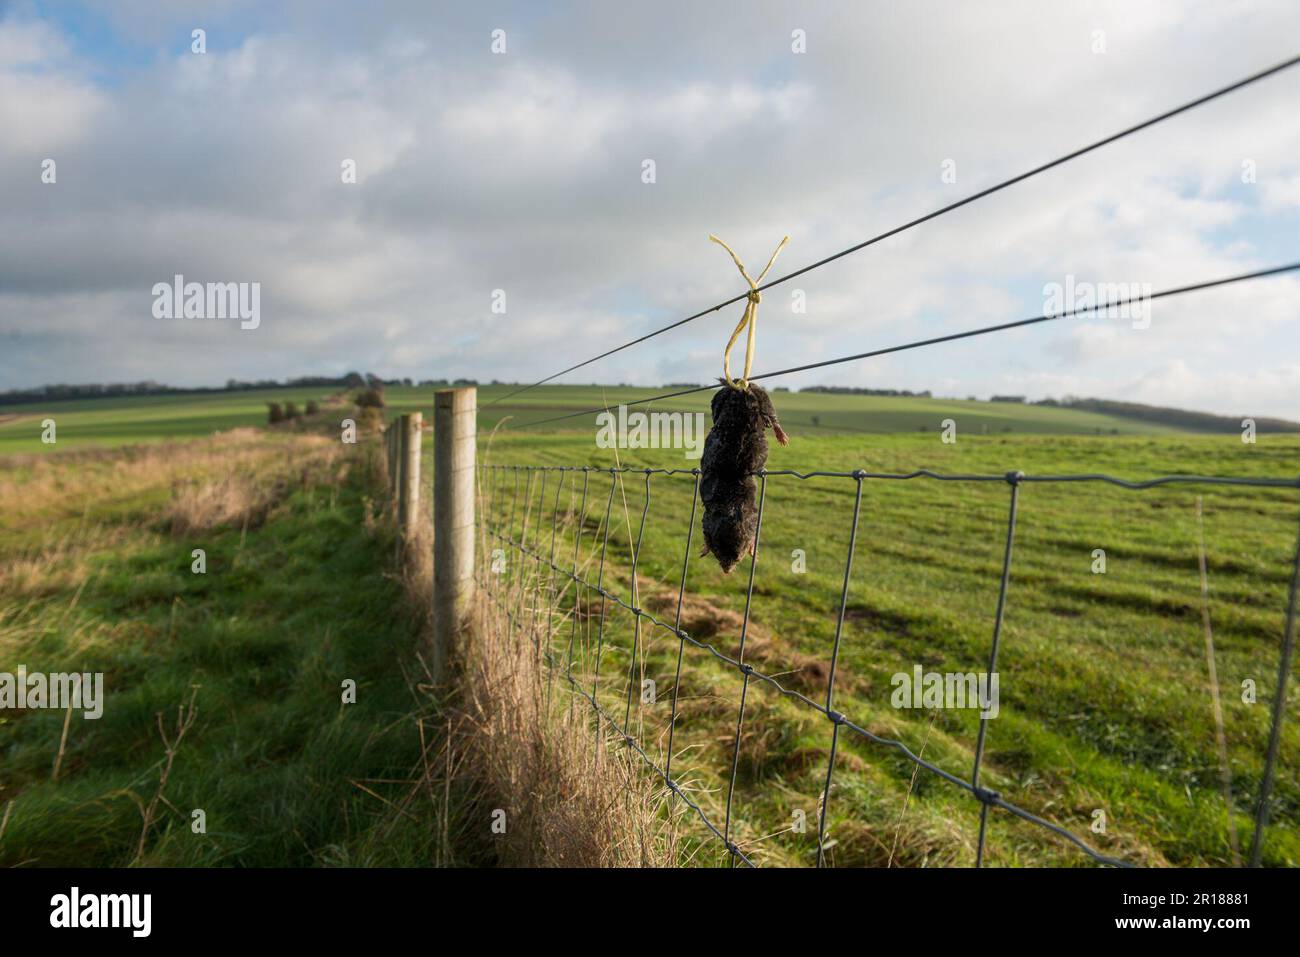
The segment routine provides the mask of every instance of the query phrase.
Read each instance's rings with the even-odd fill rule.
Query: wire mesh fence
[[[699,508],[700,469],[479,464],[482,537],[503,547],[486,549],[477,574],[482,593],[499,608],[518,637],[527,637],[550,670],[550,687],[557,675],[625,743],[723,846],[730,864],[755,865],[735,837],[735,798],[749,690],[755,682],[823,716],[829,724],[829,752],[818,806],[816,866],[826,865],[827,818],[841,737],[846,734],[901,755],[915,767],[966,793],[980,805],[974,865],[984,865],[990,812],[995,809],[1055,834],[1093,862],[1122,868],[1132,863],[1104,853],[1067,828],[1015,804],[981,782],[989,717],[980,713],[972,766],[961,776],[922,757],[900,740],[876,733],[836,707],[836,683],[866,482],[923,482],[1005,484],[1007,494],[996,605],[993,613],[985,677],[990,680],[997,671],[1012,570],[1021,489],[1031,484],[1102,483],[1132,492],[1172,485],[1300,489],[1300,479],[1172,475],[1134,482],[1106,474],[1028,475],[1017,470],[1003,474],[943,474],[927,470],[906,472],[762,470],[757,476],[757,525],[735,656],[681,628]],[[770,481],[801,482],[816,478],[852,483],[852,505],[831,649],[826,664],[826,691],[819,700],[754,667],[745,659]],[[712,817],[673,774],[683,660],[688,651],[704,654],[741,677],[722,818]],[[681,567],[672,622],[641,606],[637,576],[655,479],[685,476],[693,483],[689,516],[683,515]],[[645,680],[644,644],[646,627],[661,630],[677,640],[675,671],[662,765],[648,753],[631,721],[634,696]],[[1288,680],[1296,637],[1297,593],[1300,588],[1300,537],[1290,572],[1287,602],[1249,862],[1258,866],[1278,759]],[[630,597],[613,592],[606,584],[612,508],[621,485],[636,475],[643,479],[643,507],[631,546]],[[600,699],[601,659],[609,650],[606,620],[614,608],[629,612],[633,623],[621,721]],[[591,534],[600,538],[599,551],[588,545],[597,570],[593,582],[579,556],[593,503],[599,517]],[[579,619],[595,620],[595,649],[579,639]],[[534,575],[508,574],[507,550],[515,555],[520,569],[530,563]],[[608,476],[609,492],[592,488],[597,477]],[[572,588],[567,612],[562,611],[562,594]],[[566,616],[569,635],[560,634]],[[569,501],[560,504],[567,485]]]
[[[1103,853],[1075,833],[1008,800],[983,782],[989,716],[981,712],[969,770],[958,775],[915,753],[900,740],[868,730],[867,722],[837,709],[837,683],[865,483],[921,481],[1007,486],[997,593],[983,677],[987,688],[997,674],[1017,531],[1017,511],[1022,489],[1031,484],[1100,483],[1131,491],[1186,485],[1296,489],[1300,480],[1174,475],[1134,482],[1103,474],[942,474],[927,470],[904,472],[764,470],[757,475],[757,523],[734,656],[683,627],[683,611],[700,503],[700,473],[694,469],[532,465],[483,465],[478,468],[484,538],[493,540],[504,559],[478,568],[480,586],[520,635],[529,635],[553,676],[561,676],[696,815],[727,851],[730,863],[753,864],[736,838],[736,794],[751,686],[759,685],[823,717],[830,724],[828,754],[817,812],[817,866],[826,864],[828,820],[838,752],[846,736],[896,752],[913,766],[964,792],[978,803],[978,833],[973,854],[976,866],[984,865],[991,811],[995,810],[1056,834],[1096,863],[1120,866],[1132,863]],[[831,648],[823,667],[827,677],[824,694],[808,693],[753,665],[746,656],[769,482],[806,482],[814,478],[854,484]],[[689,649],[740,675],[740,689],[723,804],[710,815],[673,774],[683,661]],[[1300,64],[1294,57],[1057,157],[776,278],[751,284],[751,289],[500,395],[488,405],[504,402],[746,299],[752,308],[761,292],[862,250]],[[1300,271],[1295,263],[1176,286],[1138,296],[1043,313],[1016,320],[896,344],[746,376],[753,382],[1060,320],[1115,314],[1113,310]],[[649,609],[639,595],[638,572],[654,483],[673,476],[689,477],[693,484],[674,611]],[[648,754],[631,721],[635,688],[646,681],[644,651],[647,636],[660,633],[676,638],[675,671],[662,765]],[[1258,865],[1279,753],[1288,677],[1294,648],[1300,549],[1298,540],[1289,579],[1289,591],[1249,859]],[[630,549],[630,595],[617,593],[607,583],[611,514],[620,480],[642,475],[644,502],[635,536],[623,498]],[[631,647],[621,689],[623,718],[618,721],[618,693],[601,703],[602,661],[617,651],[607,634],[607,613],[622,611],[632,615]],[[594,477],[608,475],[610,488],[591,534],[601,539],[586,563],[579,561]],[[523,430],[586,417],[606,410],[595,407],[542,416],[517,425]],[[648,405],[712,390],[714,385],[699,385],[630,400],[627,405]],[[569,616],[569,633],[562,656],[554,648],[556,613]],[[566,482],[574,499],[581,479],[580,506],[560,508]],[[523,575],[501,573],[531,562],[532,588]],[[560,527],[574,536],[571,561],[559,536]],[[1206,609],[1206,643],[1213,675],[1213,646]],[[595,622],[594,649],[586,642],[591,620]],[[557,607],[558,596],[570,593],[567,610]],[[594,491],[598,516],[603,488]],[[1230,776],[1225,761],[1223,771],[1226,793]],[[586,573],[594,561],[595,581]]]

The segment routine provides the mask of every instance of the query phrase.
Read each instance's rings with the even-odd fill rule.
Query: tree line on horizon
[[[420,386],[477,385],[477,380],[458,379],[453,382],[443,379],[427,379],[416,382],[410,378],[383,379],[373,373],[362,373],[354,371],[341,376],[305,376],[280,380],[271,379],[253,380],[228,379],[224,386],[201,386],[179,387],[148,380],[130,383],[48,384],[25,389],[11,389],[0,392],[0,405],[12,405],[50,401],[137,396],[204,394],[294,388],[328,388],[340,390],[382,388],[386,385]]]

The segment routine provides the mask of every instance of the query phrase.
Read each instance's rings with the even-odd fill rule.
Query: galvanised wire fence
[[[997,664],[1010,576],[1019,492],[1028,483],[1100,482],[1136,491],[1171,484],[1233,485],[1298,488],[1297,479],[1222,478],[1178,475],[1134,483],[1102,474],[1060,475],[941,475],[927,470],[908,473],[763,471],[759,475],[757,531],[736,655],[732,657],[681,628],[682,609],[699,501],[698,470],[506,465],[480,465],[479,472],[486,535],[534,563],[534,572],[547,577],[544,643],[537,630],[538,601],[532,601],[528,626],[522,621],[525,581],[519,576],[512,596],[489,567],[478,569],[483,592],[500,606],[513,627],[529,634],[554,675],[559,673],[662,779],[669,790],[689,805],[725,847],[732,863],[752,863],[733,838],[733,807],[750,684],[758,681],[820,713],[830,722],[830,750],[819,812],[817,864],[825,863],[826,815],[841,734],[850,734],[903,755],[916,766],[969,793],[981,805],[976,864],[983,864],[990,809],[997,809],[1052,831],[1099,863],[1121,866],[1126,863],[1100,853],[1077,835],[1008,801],[980,782],[988,718],[981,716],[970,775],[961,777],[921,758],[900,741],[875,734],[835,708],[835,671],[839,661],[864,482],[924,479],[942,482],[1007,483],[1009,496],[1001,574],[985,679],[991,680]],[[826,478],[855,482],[855,496],[825,698],[819,702],[753,667],[745,658],[767,484],[770,479],[804,480]],[[736,670],[742,678],[725,807],[721,827],[694,801],[673,774],[673,735],[677,722],[682,659],[688,647]],[[756,305],[761,292],[857,252],[1299,65],[1299,55],[1059,156],[791,272],[614,347],[498,397],[491,404],[506,401],[574,371],[745,300]],[[692,474],[695,482],[674,620],[669,624],[638,605],[636,568],[640,559],[653,477]],[[630,716],[643,623],[679,639],[666,756],[662,768],[650,757],[630,731]],[[632,553],[632,601],[605,587],[610,514],[620,473],[644,475],[645,504]],[[1250,859],[1257,865],[1278,754],[1286,684],[1295,642],[1296,595],[1300,564],[1300,542],[1294,564]],[[624,720],[620,723],[598,700],[599,662],[606,648],[605,617],[610,603],[633,614],[633,647],[628,669]],[[1122,299],[869,350],[751,376],[754,381],[1105,311],[1136,300]],[[579,574],[579,553],[593,474],[610,475],[596,582]],[[574,668],[574,646],[581,599],[599,597],[595,662],[589,689]],[[557,564],[560,493],[567,479],[583,482],[571,565]],[[1300,270],[1300,261],[1268,269],[1179,286],[1136,297],[1146,303]],[[565,655],[557,659],[552,647],[557,579],[575,588],[571,630]],[[522,422],[523,429],[601,412],[597,407]],[[714,386],[700,386],[635,400],[628,405],[647,404],[710,390]],[[547,533],[546,500],[552,478],[555,488]],[[540,493],[535,518],[531,502],[535,483]]]
[[[502,611],[518,637],[529,636],[553,679],[558,674],[662,781],[724,847],[732,864],[755,865],[733,837],[733,806],[745,724],[747,695],[752,682],[760,682],[824,716],[830,726],[830,745],[818,816],[816,866],[826,864],[827,812],[841,735],[851,734],[880,747],[895,750],[917,767],[968,793],[981,806],[974,864],[983,865],[990,810],[997,809],[1054,833],[1099,864],[1128,868],[1132,863],[1102,853],[1067,828],[1027,811],[981,783],[988,718],[981,712],[972,768],[963,777],[922,758],[899,740],[878,735],[835,708],[835,687],[865,483],[922,480],[963,483],[1004,483],[1009,491],[1001,572],[988,652],[987,679],[996,672],[1012,567],[1020,489],[1034,483],[1105,483],[1135,492],[1167,485],[1239,486],[1300,489],[1300,479],[1174,475],[1134,482],[1104,474],[1028,475],[1018,470],[1004,474],[942,474],[923,469],[906,473],[770,470],[759,472],[754,557],[750,560],[738,650],[734,657],[682,629],[681,621],[699,504],[700,469],[479,464],[478,469],[484,535],[532,563],[536,574],[531,587],[517,574],[513,588],[503,584],[485,555],[476,575],[482,592]],[[853,507],[824,700],[816,700],[746,663],[745,649],[758,567],[767,487],[770,479],[804,481],[817,477],[854,483]],[[678,722],[682,662],[688,648],[711,657],[740,674],[741,685],[724,813],[720,824],[694,800],[673,773],[673,735]],[[641,553],[655,476],[693,475],[694,487],[684,546],[674,621],[665,621],[636,604],[637,567]],[[664,762],[661,767],[636,738],[630,722],[634,691],[644,679],[644,661],[638,656],[644,624],[677,637],[678,644]],[[1296,639],[1297,593],[1300,589],[1300,540],[1298,536],[1291,577],[1249,863],[1258,866],[1278,756],[1288,680]],[[605,587],[611,512],[621,476],[644,476],[644,504],[631,558],[632,602]],[[632,613],[634,624],[622,722],[597,699],[601,657],[606,649],[605,615],[610,604]],[[595,583],[580,573],[579,556],[594,476],[608,474],[611,479],[598,532],[602,537]],[[574,669],[579,610],[583,595],[599,598],[595,660],[589,687]],[[554,654],[557,580],[575,589],[565,653]],[[567,481],[574,495],[581,480],[580,503],[575,516],[559,502]],[[574,531],[570,562],[568,542],[560,539],[562,511]],[[524,622],[525,593],[532,591],[528,623]],[[538,627],[542,591],[546,606]]]

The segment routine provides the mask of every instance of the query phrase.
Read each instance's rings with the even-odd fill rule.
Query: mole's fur
[[[781,445],[788,445],[788,437],[781,427],[769,394],[751,383],[745,391],[728,386],[724,387],[714,395],[711,405],[713,424],[705,442],[701,460],[700,494],[703,505],[703,532],[705,547],[700,557],[712,553],[725,573],[729,573],[745,552],[753,554],[757,521],[755,475],[765,467],[768,453],[766,429],[771,428]]]

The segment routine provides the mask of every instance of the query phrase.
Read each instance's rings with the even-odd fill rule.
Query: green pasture
[[[1248,848],[1300,525],[1300,489],[1172,485],[1137,491],[1098,483],[1042,484],[1022,484],[999,662],[1001,711],[990,723],[982,783],[1027,810],[1079,834],[1101,853],[1143,864],[1222,865],[1234,862],[1229,830]],[[893,708],[894,675],[914,672],[975,673],[987,668],[1012,488],[1004,481],[957,481],[865,479],[843,630],[834,707],[868,730],[899,741],[959,777],[970,779],[978,720],[971,711]],[[624,451],[617,460],[631,469],[617,482],[599,473],[488,472],[482,474],[491,525],[549,559],[554,529],[557,563],[596,582],[605,549],[604,586],[671,624],[686,545],[694,476],[651,475],[648,511],[644,467],[692,468],[680,451]],[[1134,480],[1179,473],[1300,478],[1300,438],[1272,436],[1252,446],[1230,437],[968,435],[945,445],[937,435],[822,436],[791,428],[792,444],[772,450],[769,469],[1001,475],[1019,469],[1031,476],[1103,472]],[[856,479],[773,476],[766,483],[761,543],[754,581],[748,661],[786,686],[824,704],[856,491]],[[971,865],[981,806],[969,794],[915,767],[898,752],[841,731],[829,808],[829,858],[836,864]],[[826,776],[832,726],[823,715],[761,681],[750,682],[732,815],[733,832],[761,863],[813,864],[818,801]],[[632,674],[631,721],[643,746],[663,763],[679,642],[669,630],[644,623],[638,636],[631,612],[608,601],[602,630],[599,594],[583,589],[575,628],[573,587],[561,591],[551,647],[621,721]],[[683,658],[674,763],[714,819],[724,818],[742,675],[688,643]],[[709,557],[700,558],[697,515],[685,592],[712,611],[688,607],[683,629],[736,657],[751,562],[725,577]],[[1275,865],[1300,864],[1300,686],[1291,681],[1264,860]],[[486,464],[611,465],[616,458],[582,433],[521,432],[497,435]],[[990,818],[987,862],[993,865],[1088,864],[1080,850],[1041,828],[996,810]],[[1211,622],[1231,775],[1231,819],[1223,795],[1210,696],[1198,563],[1197,496],[1202,500]],[[544,642],[552,581],[550,567],[490,538],[508,559],[504,573],[488,579],[524,612],[540,607]],[[641,702],[641,672],[630,665],[634,643],[657,692],[653,705]],[[717,841],[704,840],[700,860],[722,862]],[[521,580],[541,585],[541,598],[517,597]],[[637,539],[639,595],[633,597],[630,568]],[[793,831],[797,811],[810,825]]]
[[[288,388],[240,392],[73,400],[0,406],[0,454],[46,450],[41,440],[43,419],[55,419],[59,447],[110,446],[205,435],[232,427],[264,425],[269,402],[296,402],[301,409],[309,400],[325,401],[328,389]],[[805,435],[862,434],[938,431],[944,419],[955,419],[959,432],[973,435],[1022,434],[1165,435],[1179,431],[1162,423],[1055,407],[975,401],[784,392],[776,394],[784,425]],[[490,429],[503,421],[514,429],[542,419],[645,399],[669,390],[608,386],[543,386],[513,398],[505,398],[516,386],[479,387],[480,427]],[[434,388],[391,386],[385,391],[389,415],[418,410],[431,419]],[[640,411],[708,411],[709,392],[632,407]],[[569,419],[552,427],[594,429],[594,415]]]

